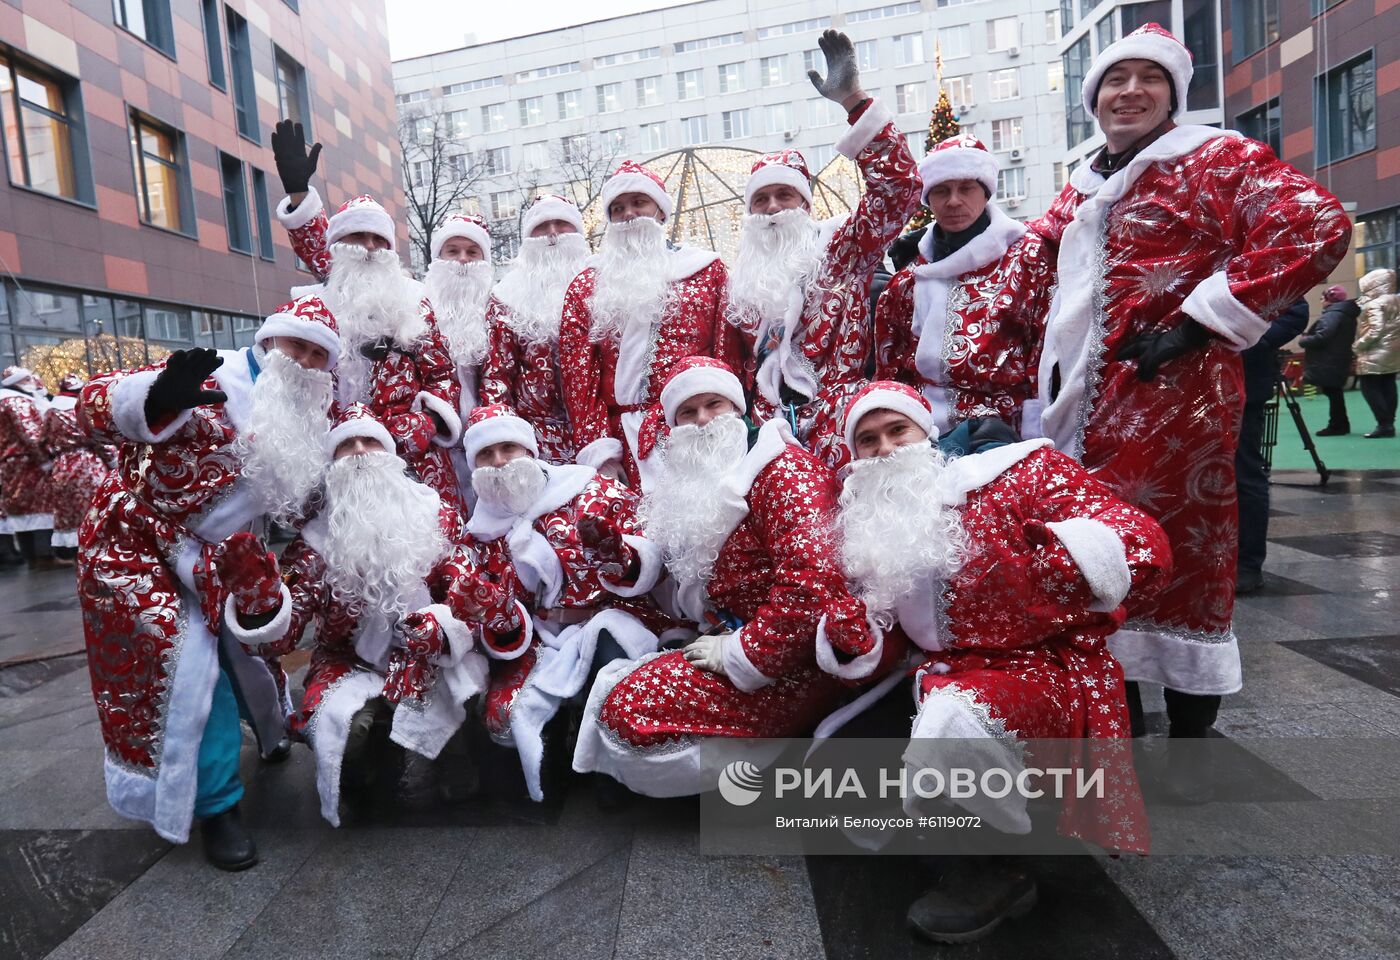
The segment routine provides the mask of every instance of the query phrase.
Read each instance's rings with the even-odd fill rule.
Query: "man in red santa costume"
[[[386,429],[360,404],[346,410],[324,441],[334,460],[326,473],[325,503],[285,552],[279,565],[263,571],[260,579],[281,586],[280,603],[262,613],[246,610],[231,596],[224,615],[232,634],[248,649],[273,662],[294,649],[308,625],[315,629],[315,643],[301,704],[289,723],[292,734],[309,742],[316,754],[318,791],[323,817],[339,827],[343,789],[355,802],[369,797],[374,786],[397,783],[399,768],[389,749],[390,742],[432,760],[466,719],[466,703],[484,688],[487,664],[473,642],[472,631],[441,602],[454,581],[468,573],[463,551],[452,543],[457,520],[433,489],[411,478]]]
[[[770,419],[751,440],[742,414],[744,398],[739,379],[721,362],[697,356],[676,364],[659,400],[670,434],[660,447],[667,468],[642,505],[644,537],[663,550],[675,587],[676,608],[703,633],[683,650],[648,655],[638,663],[617,660],[600,670],[588,699],[574,757],[576,772],[603,771],[638,794],[677,797],[714,788],[714,772],[705,756],[705,742],[715,737],[736,744],[742,739],[801,735],[832,708],[841,684],[818,667],[813,649],[818,623],[824,616],[839,625],[859,607],[847,590],[831,530],[837,488],[833,472],[794,442],[786,419]]]
[[[811,178],[801,153],[790,148],[765,155],[754,163],[748,180],[738,253],[729,277],[728,318],[745,334],[757,364],[753,411],[756,423],[783,415],[806,447],[835,469],[847,460],[839,434],[840,406],[865,376],[865,364],[870,348],[870,284],[884,253],[917,206],[918,172],[905,139],[888,111],[860,88],[854,46],[846,35],[830,29],[818,40],[828,65],[825,79],[814,71],[808,74],[817,91],[846,110],[850,130],[837,142],[836,150],[857,163],[866,187],[851,215],[818,223],[811,218]]]
[[[724,317],[725,266],[715,253],[668,242],[664,225],[672,215],[672,203],[659,176],[629,159],[605,183],[600,200],[609,220],[598,253],[570,285],[565,297],[560,338],[562,386],[579,462],[647,490],[657,468],[638,447],[638,433],[647,409],[655,402],[672,364],[694,354],[723,358],[737,368],[742,362],[742,336]]]
[[[922,392],[933,408],[935,425],[944,433],[971,417],[995,417],[1014,427],[1020,426],[1022,405],[1034,395],[1035,365],[1054,286],[1054,261],[1040,237],[1006,215],[994,201],[999,165],[995,156],[976,138],[964,133],[938,143],[919,164],[925,201],[936,219],[920,240],[918,258],[891,278],[877,305],[875,321],[876,377],[908,384]]]
[[[507,407],[494,405],[474,410],[464,440],[478,503],[469,524],[465,548],[480,576],[475,592],[461,593],[463,617],[482,607],[484,651],[493,658],[491,688],[484,705],[485,725],[494,740],[518,749],[530,797],[542,800],[543,730],[564,701],[584,690],[599,650],[631,660],[656,650],[662,618],[647,596],[665,569],[659,548],[641,538],[636,518],[637,495],[586,465],[550,465],[539,458],[538,440],[531,426]]]
[[[286,305],[262,323],[254,346],[237,351],[181,350],[155,366],[100,375],[82,388],[79,417],[94,440],[119,446],[118,466],[102,483],[78,532],[78,584],[91,679],[106,748],[105,771],[109,803],[123,816],[150,822],[159,834],[175,843],[187,840],[192,817],[201,820],[206,854],[217,867],[239,870],[256,862],[256,849],[238,820],[240,711],[249,718],[264,758],[285,756],[283,677],[244,651],[222,627],[225,595],[242,587],[242,572],[259,559],[244,543],[229,556],[224,541],[266,516],[296,522],[324,474],[323,448],[334,391],[332,373],[341,349],[334,318],[319,299],[309,295]],[[247,600],[256,611],[277,597],[255,591]]]
[[[49,401],[37,377],[25,367],[9,366],[0,373],[0,526],[0,534],[15,534],[23,557],[31,567],[52,563],[42,548],[54,524],[47,475],[52,466],[44,441],[44,414]]]
[[[79,423],[77,404],[84,380],[77,372],[63,375],[59,383],[59,392],[50,402],[45,417],[44,445],[53,463],[47,479],[54,520],[52,544],[56,557],[71,559],[76,555],[78,528],[90,505],[97,489],[108,473],[114,453],[110,447],[95,441]]]
[[[575,449],[563,398],[559,353],[560,328],[565,292],[590,255],[580,211],[571,200],[554,194],[538,196],[523,215],[521,249],[501,281],[495,286],[486,312],[491,346],[482,373],[481,402],[507,405],[534,428],[543,460],[556,464],[574,463]]]
[[[868,616],[848,618],[842,630],[823,623],[817,637],[817,661],[830,673],[852,683],[891,671],[857,706],[874,701],[913,674],[918,708],[904,762],[913,769],[1023,769],[1024,740],[1090,739],[1109,769],[1107,796],[1100,803],[1065,803],[1059,830],[1112,850],[1147,851],[1147,825],[1129,753],[1113,749],[1114,740],[1126,747],[1130,727],[1122,671],[1105,646],[1105,638],[1123,622],[1125,598],[1151,594],[1167,576],[1171,558],[1165,537],[1154,520],[1119,500],[1045,439],[993,445],[949,463],[932,441],[939,436],[930,403],[909,385],[877,380],[856,394],[845,420],[845,441],[856,459],[841,493],[839,520],[843,565]],[[959,884],[940,886],[913,904],[909,922],[936,941],[961,942],[985,935],[1004,917],[1028,910],[1036,898],[1032,879],[961,862]],[[1018,834],[1031,830],[1024,799],[1014,793],[1001,801],[979,796],[956,801],[997,829]],[[901,667],[904,651],[911,642],[918,654]]]
[[[321,283],[292,291],[318,293],[337,318],[344,347],[337,373],[338,403],[364,402],[395,438],[396,448],[420,480],[435,488],[447,503],[459,511],[463,508],[449,451],[460,442],[460,391],[452,352],[440,328],[423,284],[405,275],[397,253],[394,222],[378,201],[363,195],[349,199],[328,219],[318,193],[309,183],[319,161],[320,143],[307,150],[301,126],[285,120],[277,124],[272,140],[279,175],[287,194],[276,209],[277,218],[289,232],[294,251]],[[489,269],[455,277],[454,267],[444,266],[438,282],[450,295],[470,299],[461,289],[489,285]],[[474,263],[486,255],[475,238],[458,237],[464,259]]]
[[[1239,351],[1257,341],[1273,318],[1327,276],[1347,251],[1351,227],[1337,199],[1256,141],[1210,126],[1176,126],[1173,118],[1184,105],[1193,68],[1189,50],[1160,26],[1149,23],[1102,50],[1084,80],[1082,98],[1106,135],[1107,145],[1091,162],[1082,164],[1036,229],[1058,248],[1058,294],[1047,326],[1037,381],[1043,411],[1039,433],[1078,460],[1114,493],[1158,519],[1172,544],[1175,574],[1152,601],[1130,605],[1128,623],[1109,643],[1129,679],[1164,683],[1172,737],[1202,737],[1214,723],[1221,696],[1239,690],[1243,678],[1232,622],[1237,536],[1234,455],[1244,395]]]

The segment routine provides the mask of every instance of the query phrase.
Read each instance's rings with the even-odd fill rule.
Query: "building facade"
[[[1061,186],[1064,132],[1058,0],[916,0],[881,4],[871,0],[702,0],[694,3],[472,46],[393,63],[396,99],[404,114],[439,117],[463,152],[487,159],[474,206],[494,222],[512,221],[528,194],[540,189],[568,190],[577,173],[570,161],[586,152],[604,165],[628,157],[642,160],[684,147],[729,146],[765,151],[787,147],[801,148],[814,175],[835,157],[833,145],[846,126],[840,108],[817,96],[806,75],[809,69],[825,70],[816,41],[824,28],[842,29],[855,41],[863,85],[895,114],[917,156],[922,154],[931,110],[937,98],[935,55],[941,53],[944,83],[966,129],[999,155],[1004,168],[1001,192],[1014,216],[1022,218],[1042,212]]]
[[[165,350],[196,345],[227,347],[249,342],[261,318],[286,299],[289,288],[307,281],[271,211],[282,195],[270,147],[270,130],[279,117],[299,118],[325,146],[318,181],[329,204],[365,191],[381,198],[393,214],[403,206],[383,0],[345,0],[335,5],[292,0],[7,0],[0,4],[0,117],[7,175],[0,194],[0,364],[31,361],[52,377],[65,365],[92,374],[116,365],[141,363]]]

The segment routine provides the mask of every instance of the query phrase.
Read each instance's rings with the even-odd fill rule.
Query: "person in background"
[[[1360,311],[1355,342],[1356,368],[1362,394],[1377,420],[1377,428],[1365,434],[1365,438],[1392,438],[1396,436],[1394,424],[1397,408],[1396,376],[1400,369],[1400,298],[1396,294],[1396,272],[1389,269],[1377,269],[1366,274],[1360,281],[1361,294],[1357,301]]]
[[[1304,381],[1315,386],[1329,399],[1328,425],[1314,434],[1321,437],[1346,435],[1351,431],[1343,390],[1352,367],[1353,355],[1352,345],[1356,331],[1356,322],[1360,309],[1355,300],[1348,297],[1345,288],[1334,284],[1325,291],[1323,315],[1298,341],[1304,350]]]

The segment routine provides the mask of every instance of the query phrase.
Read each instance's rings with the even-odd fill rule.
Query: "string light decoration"
[[[89,338],[74,337],[55,344],[40,344],[29,347],[22,356],[21,365],[35,372],[50,389],[55,389],[62,377],[70,373],[77,373],[86,379],[118,369],[158,362],[169,355],[169,349],[131,337],[119,337],[103,334]]]

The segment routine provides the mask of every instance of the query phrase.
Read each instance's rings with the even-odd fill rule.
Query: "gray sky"
[[[541,0],[526,4],[480,0],[386,0],[391,58],[400,59],[462,47],[466,33],[474,33],[477,43],[523,35],[640,11],[674,6],[690,0]]]

